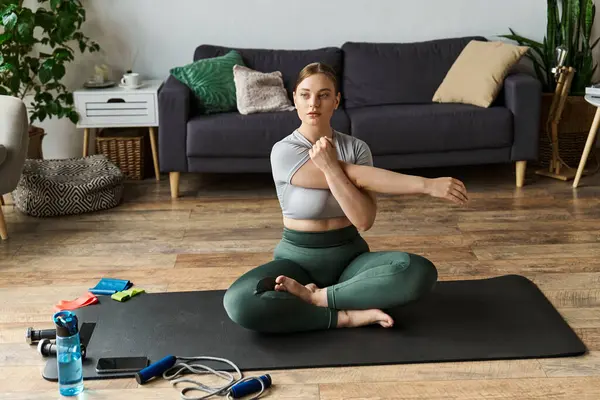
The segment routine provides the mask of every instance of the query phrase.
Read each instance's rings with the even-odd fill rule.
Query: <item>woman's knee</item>
[[[223,305],[226,312],[230,319],[235,323],[245,328],[253,330],[259,330],[259,323],[264,316],[258,314],[258,309],[255,305],[254,292],[253,287],[256,287],[258,279],[244,279],[240,278],[229,287],[226,291],[223,298]]]
[[[438,278],[438,272],[436,266],[428,259],[422,256],[415,254],[409,254],[410,260],[410,268],[413,275],[413,278],[416,291],[420,296],[429,291],[435,286]]]

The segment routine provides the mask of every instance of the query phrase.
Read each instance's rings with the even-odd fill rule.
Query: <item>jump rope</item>
[[[150,380],[162,374],[162,378],[169,381],[174,386],[184,383],[192,384],[180,389],[181,398],[185,400],[197,400],[204,399],[214,396],[225,396],[229,399],[237,399],[259,391],[259,393],[247,400],[253,400],[258,399],[272,383],[270,375],[266,374],[258,377],[243,377],[242,373],[236,364],[227,359],[207,356],[189,357],[177,357],[169,355],[136,373],[136,381],[140,384],[144,384]],[[205,374],[212,374],[229,381],[225,385],[217,387],[211,387],[189,378],[181,377],[187,373],[200,375]],[[216,370],[196,361],[206,360],[222,362],[228,364],[234,368],[239,377],[235,378],[233,374],[225,371]],[[193,391],[202,391],[208,394],[199,397],[186,395]]]

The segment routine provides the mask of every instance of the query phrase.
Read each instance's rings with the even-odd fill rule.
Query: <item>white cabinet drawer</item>
[[[131,126],[156,126],[158,119],[156,113],[156,97],[154,93],[141,93],[137,94],[129,93],[89,93],[75,94],[75,105],[80,116],[79,127],[103,127],[118,126],[122,127]]]

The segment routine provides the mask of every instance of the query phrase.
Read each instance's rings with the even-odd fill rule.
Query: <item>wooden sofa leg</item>
[[[1,205],[0,207],[0,237],[3,241],[4,240],[8,239],[8,234],[6,224]]]
[[[169,173],[170,183],[171,197],[176,199],[179,195],[179,188],[180,172],[171,172]]]
[[[525,174],[527,161],[517,161],[516,164],[516,186],[518,187],[522,187],[524,183]]]

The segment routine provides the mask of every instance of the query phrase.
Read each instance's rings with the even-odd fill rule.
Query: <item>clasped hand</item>
[[[312,148],[309,150],[309,154],[314,164],[322,171],[329,169],[334,168],[339,165],[337,158],[337,153],[334,145],[332,141],[327,137],[322,137],[316,141]]]

